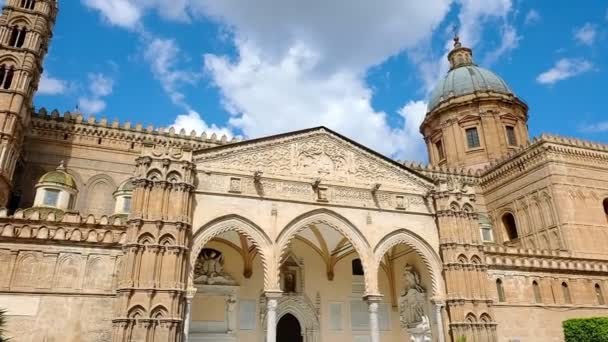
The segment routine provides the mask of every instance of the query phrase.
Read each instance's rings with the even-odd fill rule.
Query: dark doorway
[[[278,323],[277,328],[277,335],[276,342],[302,342],[302,338],[301,329],[299,322],[296,317],[290,314],[287,314],[282,317]]]

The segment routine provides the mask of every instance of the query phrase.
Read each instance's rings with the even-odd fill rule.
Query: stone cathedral
[[[420,129],[428,148],[429,166],[392,160],[323,126],[240,142],[222,137],[108,121],[81,114],[33,109],[32,100],[38,86],[58,10],[57,0],[6,0],[0,19],[0,130],[0,304],[7,312],[6,336],[17,342],[292,342],[563,341],[562,320],[608,314],[608,145],[550,135],[530,139],[527,126],[528,107],[499,76],[474,64],[472,51],[456,40],[448,56],[451,68],[430,96],[428,111]]]

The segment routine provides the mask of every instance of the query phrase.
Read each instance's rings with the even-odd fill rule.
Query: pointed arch
[[[369,261],[371,254],[371,247],[366,239],[358,228],[347,219],[341,215],[328,209],[323,208],[310,211],[300,215],[290,221],[280,232],[276,240],[278,248],[277,273],[280,262],[284,256],[292,241],[299,232],[312,225],[324,224],[332,228],[343,235],[351,244],[362,260],[366,282],[366,291],[369,295],[376,293],[371,291],[376,291],[375,280],[376,275],[371,275],[368,271],[370,266]]]
[[[383,257],[389,249],[399,244],[404,244],[413,249],[422,260],[428,271],[431,279],[432,291],[433,295],[437,297],[443,297],[445,292],[443,282],[442,273],[442,264],[438,255],[434,249],[423,239],[419,236],[411,231],[406,229],[399,229],[387,235],[378,243],[374,249],[374,258],[375,262],[374,269],[377,270]],[[378,276],[376,271],[375,276]]]
[[[273,246],[272,241],[264,231],[256,224],[247,218],[235,214],[231,214],[214,219],[207,223],[197,230],[192,240],[189,269],[188,274],[188,284],[192,288],[194,277],[194,269],[198,256],[206,244],[215,237],[225,232],[231,231],[235,231],[246,237],[253,245],[256,249],[261,259],[264,271],[264,286],[265,290],[278,291],[278,271],[273,271],[270,266],[274,260]]]

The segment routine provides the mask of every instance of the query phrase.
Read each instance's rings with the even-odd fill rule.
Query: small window
[[[35,6],[35,0],[21,0],[21,7],[26,9],[33,10]]]
[[[600,285],[599,284],[595,284],[595,291],[597,303],[599,305],[604,305],[605,303],[602,290]]]
[[[446,159],[445,158],[445,154],[443,145],[442,140],[440,140],[436,142],[435,145],[439,159],[440,160]]]
[[[11,67],[6,67],[5,65],[1,65],[0,68],[0,88],[5,89],[9,89],[12,83],[12,82],[14,75],[14,69]]]
[[[606,216],[607,222],[608,220],[608,198],[607,198],[603,200],[603,206],[604,212]]]
[[[21,28],[16,26],[12,28],[11,35],[9,41],[9,46],[17,48],[19,48],[23,47],[25,40],[26,34],[27,32],[25,27]]]
[[[353,260],[352,261],[352,275],[364,276],[364,272],[361,260],[359,259],[355,259]]]
[[[568,285],[566,282],[563,282],[562,285],[562,289],[564,301],[567,304],[571,304],[572,302]]]
[[[468,147],[469,149],[476,148],[480,147],[480,141],[478,131],[476,127],[472,127],[474,128],[469,128],[465,130],[466,134],[467,141]]]
[[[58,201],[60,191],[59,190],[51,189],[46,189],[44,193],[43,204],[49,206],[56,206]]]
[[[510,213],[505,213],[502,218],[502,222],[508,238],[508,240],[513,240],[518,238],[518,235],[516,223],[514,216]]]
[[[123,198],[123,208],[122,208],[123,213],[129,213],[131,210],[131,197],[128,196]]]
[[[492,225],[491,221],[489,217],[485,215],[480,215],[479,217],[479,221],[481,236],[483,242],[492,242],[493,240]]]
[[[534,299],[535,303],[542,303],[542,299],[539,284],[538,285],[537,281],[533,281],[532,285],[533,287]]]
[[[512,126],[506,126],[507,141],[510,146],[517,146],[517,140],[515,132],[515,128]]]
[[[496,281],[496,285],[498,297],[498,301],[501,302],[505,302],[505,295],[503,283],[501,279],[497,279]]]
[[[69,209],[73,209],[75,204],[75,197],[74,195],[70,195],[69,199],[68,208]]]

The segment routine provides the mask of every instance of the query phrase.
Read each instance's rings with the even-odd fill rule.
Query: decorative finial
[[[60,164],[57,168],[57,170],[65,170],[64,161],[62,160],[61,159]]]
[[[460,39],[458,33],[458,29],[456,25],[453,25],[452,30],[453,30],[454,38],[453,37],[454,44],[454,48],[458,48],[462,46],[460,42]]]

